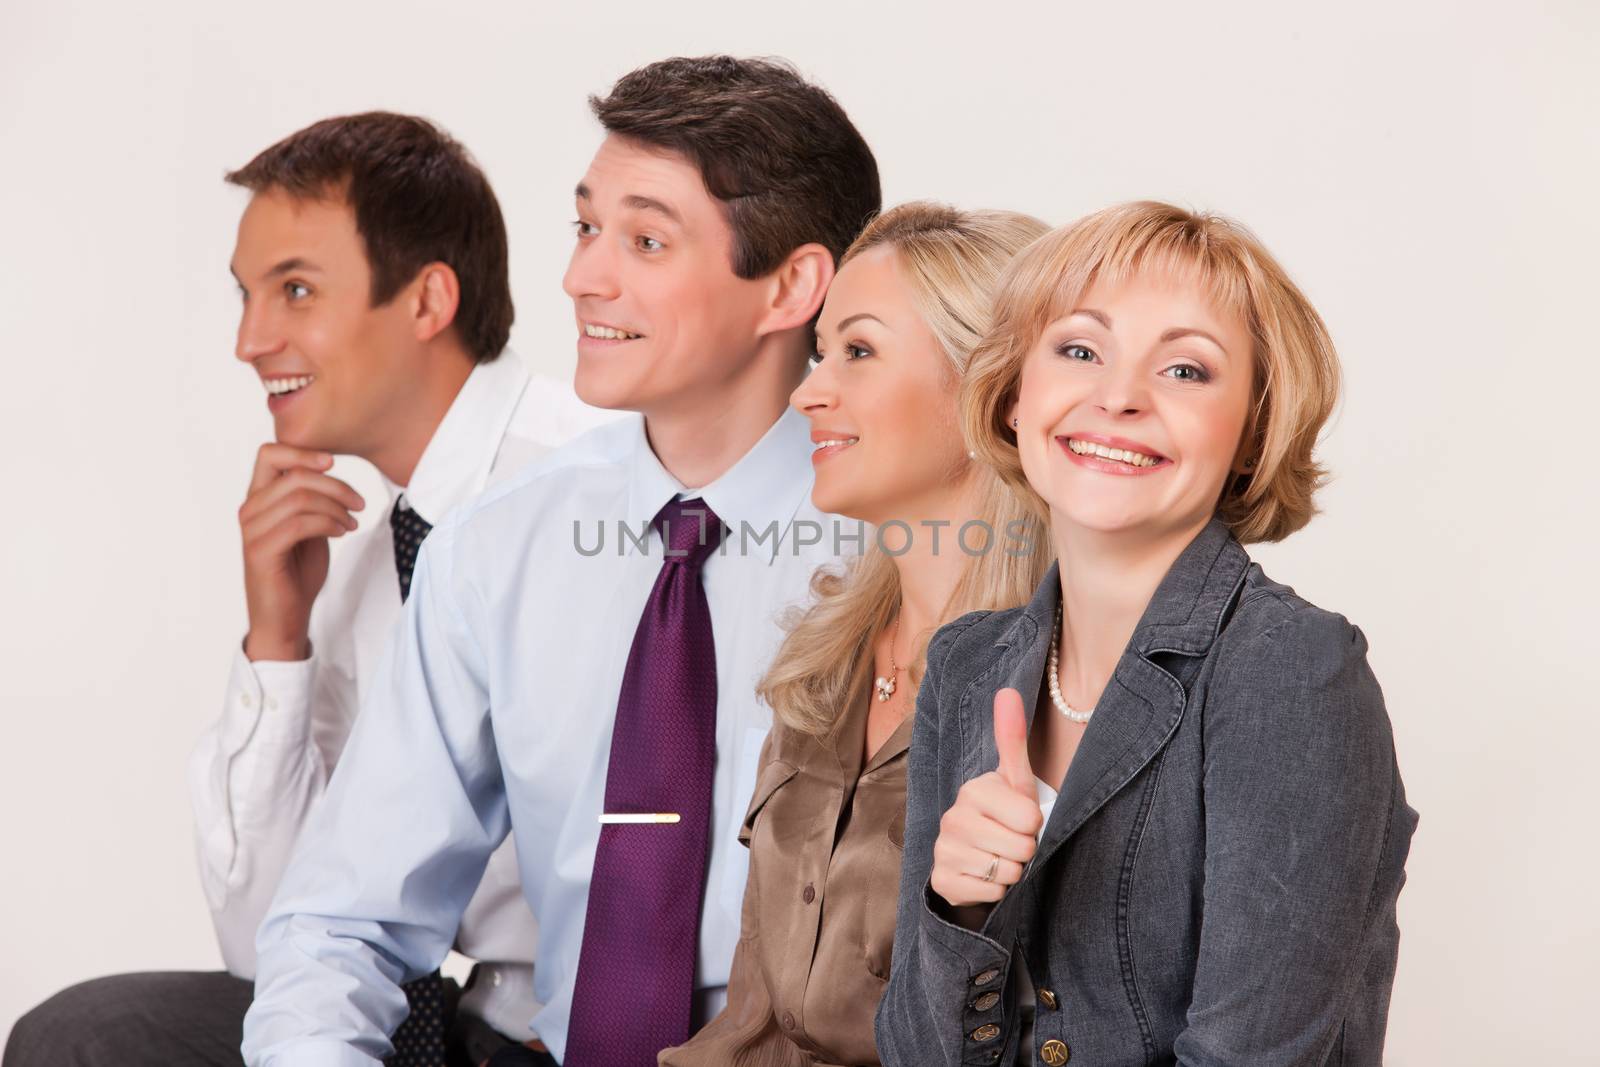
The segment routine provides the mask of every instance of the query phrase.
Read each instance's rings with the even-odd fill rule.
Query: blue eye
[[[1210,380],[1210,375],[1202,368],[1196,365],[1188,364],[1177,364],[1162,372],[1175,380],[1186,382],[1195,382],[1202,383]]]
[[[1056,353],[1072,361],[1083,362],[1095,362],[1099,358],[1093,350],[1083,345],[1075,343],[1065,343],[1056,348]]]

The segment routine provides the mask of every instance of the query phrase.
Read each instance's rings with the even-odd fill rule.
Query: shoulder
[[[1219,633],[1213,652],[1220,672],[1297,678],[1311,683],[1366,659],[1367,643],[1362,631],[1343,615],[1314,605],[1288,586],[1268,578],[1257,564],[1250,565],[1237,606]]]
[[[630,413],[593,407],[580,400],[569,381],[535,372],[530,375],[507,429],[508,436],[529,441],[546,449],[559,449],[592,430],[627,418]],[[508,352],[500,358],[517,358]]]
[[[1020,607],[1002,610],[975,610],[962,615],[940,627],[930,640],[927,653],[928,675],[944,679],[951,675],[962,677],[989,666],[998,654],[994,647],[997,639],[1011,627],[1025,609]]]

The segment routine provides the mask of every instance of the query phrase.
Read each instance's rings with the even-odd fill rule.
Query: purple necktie
[[[698,499],[672,500],[652,522],[660,534],[666,558],[635,632],[619,696],[605,790],[605,814],[676,814],[677,822],[602,825],[589,892],[564,1067],[654,1067],[658,1050],[687,1041],[690,1030],[701,912],[709,854],[712,791],[716,757],[716,661],[711,616],[701,580],[701,567],[723,538],[722,522]]]

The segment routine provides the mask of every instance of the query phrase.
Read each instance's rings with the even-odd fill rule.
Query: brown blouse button
[[[793,1030],[795,1026],[795,1020],[791,1012],[785,1012],[782,1018],[782,1024],[785,1030]]]
[[[993,1039],[999,1035],[1000,1031],[996,1025],[992,1024],[984,1024],[971,1032],[971,1038],[976,1041],[985,1042]]]
[[[1045,988],[1041,988],[1037,990],[1037,996],[1040,1002],[1047,1008],[1053,1010],[1057,1008],[1058,1002],[1056,995],[1053,991]]]
[[[985,986],[993,982],[999,975],[999,971],[995,969],[991,969],[982,972],[973,979],[974,986],[980,987]]]
[[[802,899],[804,903],[809,904],[815,900],[816,893],[813,884],[807,884],[804,888],[802,894]]]
[[[1044,1063],[1052,1067],[1060,1067],[1068,1062],[1070,1055],[1069,1047],[1060,1040],[1052,1039],[1045,1042],[1040,1051],[1040,1056]]]
[[[977,1011],[987,1011],[996,1005],[999,1000],[999,994],[994,992],[991,992],[980,995],[972,1006]]]

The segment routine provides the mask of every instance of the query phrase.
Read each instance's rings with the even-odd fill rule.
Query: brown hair
[[[274,188],[305,199],[343,199],[352,207],[372,274],[372,306],[386,304],[429,263],[443,262],[456,273],[460,289],[459,305],[453,324],[467,349],[478,362],[492,361],[505,348],[515,313],[509,286],[507,234],[499,203],[484,174],[461,144],[426,119],[384,111],[325,119],[284,138],[224,178],[257,193]]]
[[[1253,340],[1254,378],[1242,449],[1249,472],[1230,476],[1221,493],[1216,512],[1242,543],[1280,540],[1304,526],[1316,512],[1313,496],[1327,476],[1312,453],[1339,396],[1340,370],[1334,346],[1320,315],[1251,231],[1229,219],[1147,200],[1110,207],[1046,234],[1013,261],[998,289],[992,329],[974,354],[963,389],[962,428],[978,455],[1044,517],[1049,509],[1027,483],[1006,414],[1017,395],[1023,361],[1049,323],[1067,313],[1095,282],[1118,283],[1143,272],[1162,272],[1199,282],[1220,311],[1240,317]]]
[[[828,248],[836,261],[882,204],[877,166],[869,147],[834,98],[781,61],[720,56],[662,59],[619,78],[606,97],[591,96],[590,107],[607,132],[675,152],[696,165],[710,194],[723,203],[735,241],[732,265],[735,275],[749,280],[774,271],[793,250],[812,241]]]

